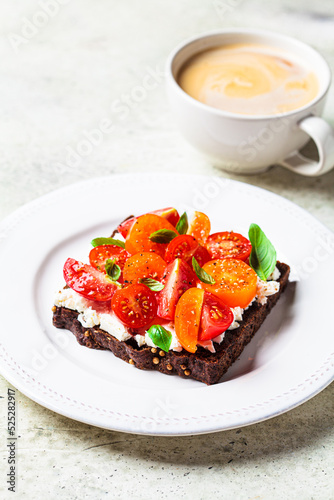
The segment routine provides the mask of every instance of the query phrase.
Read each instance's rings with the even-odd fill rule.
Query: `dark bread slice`
[[[200,346],[194,355],[184,350],[180,352],[170,351],[166,353],[157,348],[153,348],[146,346],[139,347],[134,338],[126,341],[119,341],[111,335],[97,326],[90,328],[83,327],[77,318],[78,312],[60,307],[55,307],[53,317],[53,324],[58,328],[64,328],[69,330],[73,333],[80,344],[90,348],[111,350],[114,355],[134,365],[140,369],[154,369],[166,374],[176,374],[182,377],[192,378],[210,385],[218,382],[232,364],[239,356],[258,330],[286,287],[288,280],[290,269],[287,264],[276,262],[281,274],[279,280],[281,289],[274,295],[267,297],[267,302],[263,305],[256,303],[252,304],[250,308],[244,311],[243,319],[238,328],[233,330],[227,330],[223,342],[219,344],[214,344],[217,353],[212,353]]]

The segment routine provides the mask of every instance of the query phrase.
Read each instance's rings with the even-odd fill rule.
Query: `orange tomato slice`
[[[230,259],[221,259],[209,261],[202,268],[215,279],[216,284],[209,284],[201,283],[201,287],[206,290],[221,298],[225,304],[230,307],[234,307],[238,306],[243,308],[247,307],[254,298],[256,294],[257,286],[257,275],[254,270],[243,261],[229,258]]]
[[[178,234],[174,226],[164,218],[154,214],[146,214],[137,218],[132,226],[127,236],[125,243],[125,249],[132,255],[143,252],[154,252],[163,258],[166,250],[167,244],[154,242],[149,239],[149,236],[156,231],[163,229],[171,230]]]
[[[128,258],[125,263],[123,270],[123,279],[124,285],[133,284],[138,283],[140,278],[151,278],[158,281],[161,280],[164,275],[164,272],[167,265],[165,261],[158,255],[152,252],[142,252],[134,255]]]
[[[197,343],[200,325],[201,323],[201,315],[204,298],[204,290],[197,288],[189,288],[180,298],[176,306],[175,319],[175,332],[183,348],[189,352],[195,353],[197,349]]]
[[[211,228],[210,218],[205,214],[196,210],[189,226],[187,233],[188,234],[195,237],[199,243],[204,244],[209,236]]]

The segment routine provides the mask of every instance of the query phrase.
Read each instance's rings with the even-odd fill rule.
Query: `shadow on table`
[[[268,461],[277,459],[281,456],[291,455],[317,446],[319,442],[325,442],[332,431],[334,423],[333,403],[334,399],[334,384],[331,384],[328,388],[306,403],[287,413],[261,423],[238,429],[203,435],[180,437],[166,437],[135,435],[121,433],[92,428],[88,432],[82,431],[83,452],[92,455],[100,452],[102,446],[104,454],[108,454],[108,448],[114,457],[116,452],[123,456],[127,456],[132,460],[138,460],[146,467],[162,466],[168,464],[187,466],[202,466],[206,468],[214,468],[226,466],[232,466],[244,461],[251,462]],[[89,436],[89,446],[85,447],[85,436]]]
[[[233,179],[260,187],[276,193],[294,202],[301,206],[306,210],[310,210],[317,196],[321,195],[322,203],[328,208],[334,208],[334,201],[333,197],[334,191],[334,168],[322,176],[312,177],[303,176],[290,171],[278,165],[274,165],[268,170],[262,173],[254,175],[240,175],[224,173],[224,175]],[[310,140],[300,151],[306,157],[312,160],[318,161],[319,157],[314,141]],[[216,166],[217,174],[221,175],[221,170]],[[296,192],[300,196],[296,200]]]

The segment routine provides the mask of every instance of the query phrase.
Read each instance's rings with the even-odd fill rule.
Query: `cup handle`
[[[304,176],[318,176],[323,174],[334,168],[334,131],[332,128],[326,121],[319,117],[313,116],[308,116],[300,121],[297,125],[302,130],[308,134],[314,141],[317,147],[319,155],[319,160],[317,161],[312,160],[305,157],[298,151],[279,163],[282,166]]]

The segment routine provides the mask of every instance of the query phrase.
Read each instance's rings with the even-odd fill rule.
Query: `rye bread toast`
[[[209,385],[217,383],[239,356],[258,330],[283,292],[288,282],[290,267],[286,264],[277,262],[277,266],[281,274],[279,279],[280,289],[276,294],[267,297],[267,302],[262,305],[256,302],[244,311],[243,318],[238,328],[233,330],[227,330],[223,342],[215,345],[216,352],[212,353],[199,346],[196,353],[192,354],[184,350],[180,352],[171,351],[167,353],[159,349],[146,346],[139,347],[133,338],[126,341],[120,341],[98,327],[86,328],[77,320],[78,312],[61,307],[54,307],[53,322],[55,327],[68,329],[74,334],[79,344],[90,348],[110,350],[116,356],[140,369],[157,370],[166,374],[175,374],[182,377],[195,379]]]

